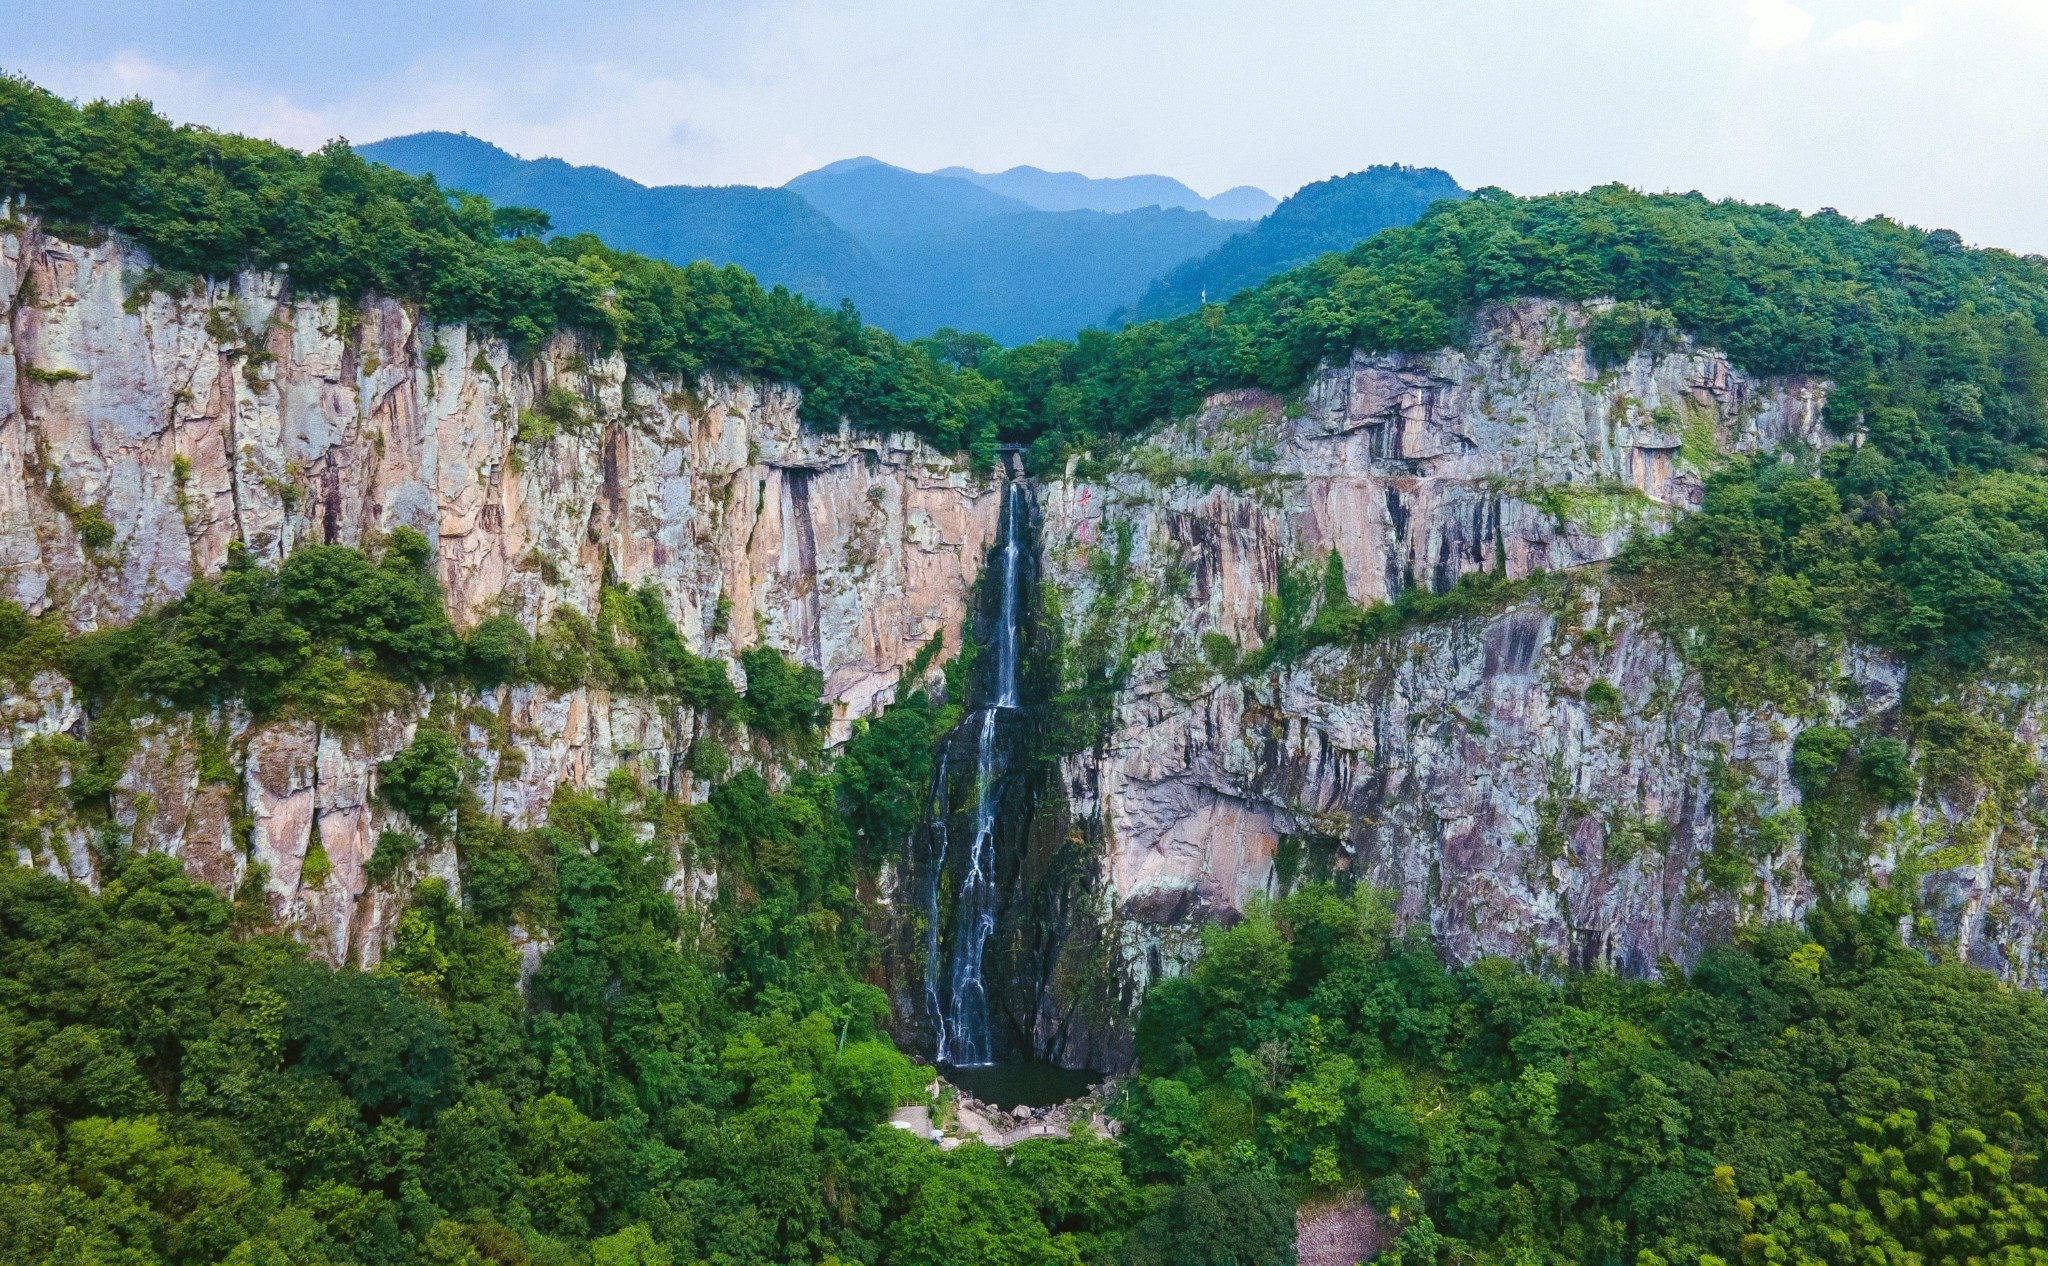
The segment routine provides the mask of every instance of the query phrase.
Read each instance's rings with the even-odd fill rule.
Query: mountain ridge
[[[1221,220],[1258,220],[1278,205],[1278,199],[1253,185],[1238,185],[1208,198],[1177,179],[1155,174],[1141,174],[1119,177],[1089,177],[1074,171],[1051,171],[1023,164],[997,173],[986,173],[962,166],[940,168],[931,174],[964,179],[1047,211],[1077,210],[1122,211],[1151,206],[1201,211]]]
[[[1383,229],[1413,223],[1433,201],[1464,196],[1464,190],[1442,169],[1377,164],[1361,171],[1309,184],[1278,204],[1269,215],[1200,258],[1187,261],[1154,282],[1134,304],[1117,315],[1123,319],[1142,320],[1178,315],[1209,302],[1223,302],[1238,291],[1329,252],[1346,250]]]
[[[904,337],[921,337],[945,326],[986,332],[1006,342],[1068,336],[1099,321],[1173,266],[1213,249],[1238,227],[1197,210],[1147,205],[1126,210],[1045,210],[965,178],[907,170],[866,156],[839,160],[798,176],[782,187],[643,185],[608,169],[551,158],[526,159],[466,133],[424,132],[358,145],[355,152],[411,174],[433,174],[441,185],[544,211],[561,233],[590,232],[611,243],[677,264],[699,259],[742,267],[769,286],[780,285],[828,307],[849,300],[873,323]]]
[[[488,141],[465,134],[428,131],[353,146],[358,154],[414,175],[431,171],[443,186],[481,194],[496,202],[537,207],[550,215],[559,231],[595,233],[612,245],[681,263],[694,259],[737,264],[769,286],[781,285],[829,306],[848,298],[883,315],[892,305],[893,288],[867,247],[799,194],[782,189],[751,186],[643,185],[605,167],[572,164],[557,158],[521,158]]]

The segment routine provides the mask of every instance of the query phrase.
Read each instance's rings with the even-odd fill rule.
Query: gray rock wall
[[[901,668],[937,633],[957,647],[969,592],[995,528],[1000,498],[961,461],[902,436],[818,432],[800,425],[792,388],[747,381],[629,382],[622,362],[561,336],[527,360],[460,327],[424,326],[404,304],[293,299],[283,279],[254,273],[178,296],[153,289],[148,258],[113,241],[87,246],[52,238],[33,226],[0,236],[0,293],[16,297],[0,330],[0,594],[82,631],[125,622],[221,567],[234,543],[271,562],[307,542],[358,545],[403,524],[428,535],[457,627],[506,611],[534,628],[559,606],[594,615],[606,574],[625,585],[656,584],[691,650],[726,660],[738,683],[738,652],[763,643],[824,672],[835,740],[892,698]],[[188,721],[148,721],[116,798],[116,823],[141,845],[179,853],[193,872],[230,889],[252,861],[266,865],[272,905],[328,957],[376,957],[393,898],[369,888],[362,873],[379,831],[400,825],[374,796],[375,764],[406,744],[430,701],[422,697],[363,734],[322,733],[310,723],[210,719],[239,760],[235,786],[203,782]],[[484,804],[516,826],[539,820],[555,787],[596,785],[619,766],[691,795],[680,758],[695,734],[692,716],[589,689],[562,695],[521,687],[479,701],[495,718],[469,735],[485,767]],[[61,679],[51,673],[0,704],[0,770],[37,734],[84,733],[84,718]],[[22,859],[92,881],[93,842],[81,824],[57,821]],[[570,393],[573,420],[542,440],[520,438],[521,418],[544,406],[550,391]],[[301,884],[303,859],[318,840],[330,870],[318,886]],[[81,529],[95,513],[112,527],[112,543],[93,549]],[[501,762],[488,729],[513,734],[521,760]],[[246,841],[234,839],[231,819],[246,814]],[[451,857],[421,863],[452,876]]]
[[[1748,378],[1718,354],[1682,343],[1598,372],[1576,339],[1586,310],[1532,300],[1486,314],[1469,349],[1426,356],[1362,356],[1322,372],[1296,401],[1246,391],[1220,397],[1100,478],[1057,482],[1043,496],[1053,597],[1075,629],[1105,615],[1133,668],[1100,744],[1065,761],[1075,816],[1103,859],[1099,915],[1128,1001],[1154,974],[1181,970],[1198,951],[1198,929],[1312,874],[1336,872],[1394,891],[1402,918],[1425,924],[1456,960],[1490,954],[1648,974],[1664,956],[1683,964],[1747,920],[1800,918],[1814,901],[1797,836],[1732,883],[1702,873],[1714,848],[1756,850],[1730,835],[1799,806],[1787,766],[1799,730],[1821,722],[1901,736],[1903,667],[1879,654],[1844,652],[1817,716],[1709,708],[1697,675],[1636,610],[1617,607],[1598,571],[1498,615],[1407,632],[1380,646],[1320,649],[1282,672],[1238,680],[1213,664],[1205,638],[1250,653],[1269,635],[1280,571],[1300,567],[1319,593],[1324,558],[1339,553],[1351,599],[1362,604],[1420,585],[1442,593],[1464,572],[1564,572],[1611,558],[1635,529],[1658,530],[1699,503],[1705,472],[1731,453],[1814,451],[1833,442],[1821,423],[1825,383]],[[1860,882],[1882,884],[1908,864],[1932,916],[1917,934],[2019,982],[2038,986],[2040,788],[2007,805],[1966,786],[1869,824],[1882,845]],[[2031,689],[1988,682],[1969,706],[1995,715],[2040,760],[2041,706]],[[1717,787],[1743,803],[1740,822],[1718,820],[1709,803]],[[1583,692],[1596,680],[1617,688],[1618,711],[1588,705]],[[1129,575],[1104,583],[1119,540],[1128,541]]]
[[[1879,655],[1844,654],[1825,718],[1715,711],[1673,648],[1609,596],[1595,571],[1496,616],[1414,631],[1378,648],[1320,650],[1278,674],[1239,681],[1210,663],[1216,637],[1247,654],[1267,635],[1280,574],[1339,554],[1350,597],[1360,604],[1483,569],[1513,578],[1601,563],[1637,529],[1658,530],[1698,502],[1704,472],[1727,453],[1824,447],[1822,382],[1751,379],[1714,352],[1678,342],[1599,372],[1579,345],[1587,309],[1531,300],[1484,314],[1468,347],[1427,356],[1360,356],[1323,370],[1292,400],[1233,392],[1084,477],[1079,466],[1040,487],[1045,605],[1069,636],[1099,628],[1132,667],[1099,743],[1062,763],[1060,786],[1095,887],[1065,980],[1085,980],[1114,1020],[1150,977],[1189,962],[1202,924],[1325,870],[1382,885],[1457,958],[1492,952],[1645,973],[1664,955],[1683,962],[1745,920],[1798,916],[1811,901],[1796,837],[1734,884],[1707,879],[1702,860],[1739,844],[1708,806],[1714,788],[1738,787],[1756,820],[1796,804],[1785,763],[1798,729],[1819,719],[1898,732],[1902,670]],[[81,631],[122,622],[222,566],[232,542],[272,561],[305,542],[361,543],[402,524],[429,535],[457,625],[503,610],[534,627],[558,605],[592,613],[604,578],[657,585],[691,649],[727,660],[763,642],[825,673],[836,738],[892,698],[902,666],[938,631],[955,647],[1001,500],[986,480],[909,438],[804,429],[790,387],[748,381],[651,382],[564,336],[526,360],[461,328],[424,326],[404,304],[295,299],[283,278],[251,274],[181,296],[153,290],[148,259],[117,243],[64,243],[31,226],[0,237],[0,292],[14,296],[0,342],[0,593]],[[236,757],[233,778],[208,781],[192,719],[147,721],[114,799],[117,828],[226,890],[262,863],[274,910],[329,959],[375,959],[398,901],[363,874],[378,832],[397,825],[375,797],[376,764],[404,745],[431,702],[422,696],[358,734],[226,714],[202,720]],[[1888,816],[1864,883],[1919,875],[1931,940],[2037,987],[2039,791],[2017,806],[1962,791]],[[519,687],[468,702],[486,809],[518,826],[538,821],[557,786],[592,786],[622,766],[687,797],[695,718],[637,699]],[[0,701],[0,770],[41,736],[84,733],[84,716],[61,677],[48,673]],[[38,818],[19,860],[93,881],[94,839],[57,811]],[[2027,689],[1986,685],[1979,703],[2040,755],[2040,711]],[[519,438],[551,391],[575,404],[552,438]],[[1586,704],[1594,679],[1618,687],[1618,711]],[[679,874],[679,899],[713,890],[715,876]],[[446,852],[419,858],[414,874],[454,875]],[[81,530],[98,513],[113,542],[90,549]],[[1113,1060],[1114,1041],[1096,1034],[1072,1049]],[[304,861],[317,841],[328,873],[308,883]]]

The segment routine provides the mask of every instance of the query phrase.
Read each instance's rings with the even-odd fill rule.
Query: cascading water
[[[947,756],[942,752],[934,790],[932,832],[936,856],[928,903],[926,994],[936,1022],[937,1062],[957,1066],[987,1065],[994,1057],[983,968],[986,945],[996,926],[997,901],[995,841],[999,794],[996,740],[1000,714],[1018,709],[1018,571],[1022,501],[1017,482],[1006,484],[1000,564],[1000,589],[994,644],[993,700],[974,709],[961,725],[976,727],[976,764],[973,828],[954,912],[955,928],[950,972],[942,962],[938,922],[938,885],[942,880],[948,845]],[[943,1001],[938,987],[942,976],[947,984]]]
[[[1006,486],[1005,535],[1002,553],[1003,576],[997,644],[997,667],[996,708],[1010,709],[1018,706],[1018,628],[1017,607],[1018,591],[1017,574],[1020,549],[1018,539],[1018,522],[1021,516],[1018,485],[1013,481]]]

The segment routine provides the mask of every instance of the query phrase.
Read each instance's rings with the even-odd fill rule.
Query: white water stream
[[[999,713],[1018,708],[1018,570],[1022,505],[1018,484],[1007,484],[1000,561],[1001,588],[995,641],[994,701],[975,709],[961,724],[977,726],[974,826],[955,908],[953,957],[943,1007],[937,985],[942,974],[937,913],[937,886],[942,876],[948,843],[946,788],[946,755],[942,754],[934,795],[933,831],[938,847],[928,911],[926,998],[937,1019],[937,1062],[964,1068],[992,1063],[994,1057],[983,971],[986,944],[995,930],[997,906],[995,832],[999,796],[995,744]]]

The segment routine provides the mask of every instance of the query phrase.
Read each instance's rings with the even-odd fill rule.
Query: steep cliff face
[[[1604,561],[1638,528],[1656,530],[1699,501],[1704,471],[1730,453],[1823,448],[1824,383],[1752,380],[1714,353],[1681,345],[1598,372],[1574,337],[1585,312],[1532,301],[1489,314],[1468,350],[1425,357],[1359,357],[1322,373],[1295,403],[1246,392],[1218,399],[1103,479],[1059,482],[1044,497],[1052,588],[1073,632],[1091,630],[1131,667],[1095,743],[1063,763],[1074,818],[1099,858],[1098,915],[1073,977],[1123,991],[1094,1005],[1110,1014],[1198,952],[1198,928],[1316,874],[1391,889],[1403,920],[1422,924],[1459,961],[1489,953],[1647,974],[1666,955],[1682,964],[1747,919],[1800,917],[1812,904],[1788,767],[1798,731],[1814,723],[1900,734],[1904,668],[1881,655],[1847,652],[1818,715],[1737,714],[1708,706],[1697,673],[1593,572],[1495,615],[1418,629],[1366,648],[1323,648],[1282,669],[1240,678],[1230,666],[1271,636],[1282,572],[1293,568],[1311,593],[1335,550],[1353,601],[1387,598],[1417,584],[1441,593],[1470,570],[1517,578]],[[2035,788],[2022,804],[1967,781],[1875,823],[1886,850],[1856,868],[1864,886],[1909,869],[1933,918],[1919,933],[2019,982],[2039,982]],[[1971,705],[1996,716],[2038,760],[2046,751],[2032,691],[1989,687]]]
[[[720,655],[764,641],[821,670],[843,720],[870,713],[903,662],[940,628],[958,629],[964,595],[994,529],[997,499],[958,461],[900,437],[815,433],[798,425],[794,392],[765,384],[628,382],[623,364],[559,337],[528,362],[460,327],[424,327],[400,304],[291,300],[282,279],[254,274],[179,296],[158,290],[146,259],[116,246],[80,247],[30,231],[0,238],[0,286],[15,295],[0,365],[0,586],[33,611],[55,606],[79,629],[124,621],[223,564],[231,541],[273,560],[306,542],[358,544],[374,533],[411,525],[433,540],[451,612],[460,628],[497,609],[532,620],[560,605],[591,612],[602,581],[659,584],[693,650]],[[79,517],[95,510],[113,531],[97,549],[81,535]]]
[[[1900,734],[1904,671],[1885,657],[1847,651],[1815,716],[1713,709],[1681,656],[1589,566],[1698,503],[1704,473],[1729,453],[1823,448],[1825,383],[1756,379],[1676,338],[1600,370],[1580,345],[1589,309],[1532,301],[1485,313],[1465,348],[1424,356],[1353,356],[1287,399],[1233,392],[1113,460],[1033,487],[1022,704],[1001,787],[1002,910],[989,961],[1010,1048],[1105,1068],[1127,1059],[1130,1010],[1143,984],[1190,961],[1200,925],[1318,874],[1376,884],[1456,958],[1495,952],[1645,973],[1760,917],[1796,917],[1813,901],[1786,765],[1800,729],[1822,721]],[[936,633],[957,648],[1002,518],[1002,485],[908,439],[804,429],[790,389],[753,382],[652,382],[565,336],[528,359],[380,300],[356,307],[294,298],[285,279],[254,274],[176,294],[130,249],[58,241],[32,226],[0,238],[0,284],[14,299],[0,337],[0,594],[81,631],[123,622],[221,567],[235,544],[271,561],[306,543],[362,544],[401,525],[426,533],[457,626],[503,611],[533,628],[559,607],[592,615],[606,585],[654,585],[691,650],[726,662],[762,643],[824,673],[834,740],[892,698],[903,668]],[[365,874],[379,832],[398,824],[376,795],[377,770],[436,702],[422,695],[358,732],[226,714],[143,721],[111,802],[118,844],[177,853],[193,873],[232,889],[260,863],[273,910],[330,959],[378,956],[400,897]],[[1852,867],[1857,884],[1916,883],[1929,917],[1913,934],[2037,986],[2039,789],[1988,790],[1964,778],[1876,822],[1880,853]],[[513,826],[538,822],[557,786],[595,786],[619,768],[688,799],[694,714],[642,698],[514,686],[460,701],[482,807]],[[1506,610],[1244,672],[1239,667],[1320,592],[1333,551],[1352,602],[1449,589],[1463,573],[1567,574]],[[84,733],[87,719],[62,676],[46,672],[0,701],[0,759],[36,815],[20,859],[91,881],[107,843],[65,813],[39,737]],[[2041,758],[2041,708],[2028,688],[1984,685],[1971,705]],[[918,866],[908,852],[885,912],[917,946]],[[907,954],[898,1015],[916,1035],[919,951]],[[1060,692],[1091,698],[1085,734],[1041,704]],[[413,873],[456,877],[447,849],[417,859]],[[680,873],[679,900],[715,891],[716,876]]]
[[[1692,855],[1713,828],[1674,820],[1703,812],[1712,745],[1777,722],[1708,713],[1698,695],[1644,702],[1652,685],[1678,685],[1685,669],[1670,647],[1631,623],[1614,645],[1661,662],[1613,684],[1645,708],[1691,707],[1693,728],[1662,731],[1664,786],[1625,786],[1647,745],[1626,726],[1581,730],[1529,699],[1490,703],[1493,677],[1532,683],[1564,674],[1547,624],[1451,624],[1392,647],[1323,652],[1283,673],[1233,671],[1273,634],[1285,575],[1297,596],[1318,592],[1333,552],[1352,601],[1370,603],[1418,586],[1442,593],[1469,571],[1516,579],[1608,560],[1635,531],[1658,531],[1699,502],[1705,473],[1732,453],[1823,448],[1822,383],[1757,380],[1679,339],[1601,371],[1581,344],[1591,310],[1531,300],[1484,313],[1467,347],[1426,356],[1366,356],[1324,369],[1295,400],[1233,392],[1118,458],[1106,474],[1051,481],[1042,491],[1048,606],[1066,626],[1065,686],[1083,692],[1105,673],[1123,678],[1092,741],[1062,764],[1063,804],[1039,794],[1017,827],[1019,868],[1039,876],[1012,895],[1013,909],[1061,911],[1057,936],[1027,917],[1009,921],[1013,1019],[1038,1049],[1068,1061],[1114,1067],[1128,1058],[1128,1013],[1145,982],[1192,959],[1200,927],[1309,874],[1337,872],[1399,891],[1403,918],[1428,924],[1451,954],[1539,953],[1645,971],[1666,951],[1684,957],[1733,925],[1739,903],[1701,894],[1677,900]],[[1671,900],[1646,873],[1544,879],[1560,828],[1537,820],[1589,802],[1670,854]],[[1432,747],[1423,717],[1452,716],[1461,744]],[[1804,895],[1773,891],[1766,914],[1796,912]],[[1505,640],[1489,662],[1468,643]],[[1070,836],[1064,850],[1045,839],[1054,825]],[[1781,760],[1768,784],[1784,796]],[[1511,709],[1489,730],[1487,712]]]
[[[1800,802],[1787,772],[1798,732],[1812,723],[1899,733],[1904,673],[1883,656],[1847,655],[1831,710],[1819,718],[1713,710],[1671,645],[1590,587],[1481,620],[1410,633],[1377,652],[1322,649],[1274,681],[1212,683],[1181,696],[1153,673],[1119,702],[1115,731],[1100,749],[1070,760],[1071,782],[1087,791],[1076,812],[1097,822],[1105,843],[1105,897],[1123,970],[1140,981],[1188,960],[1199,924],[1235,914],[1255,894],[1280,892],[1301,878],[1338,873],[1396,892],[1400,916],[1426,925],[1456,960],[1491,954],[1648,974],[1664,956],[1685,964],[1744,920],[1799,918],[1813,901],[1798,831],[1773,836],[1768,824]],[[1935,924],[1927,937],[2023,985],[2041,982],[2037,792],[2014,804],[1968,784],[1882,819],[1863,883],[1888,884],[1894,871],[1909,866]],[[2039,700],[2029,693],[1979,701],[2001,713],[2036,762],[2045,755]],[[1593,683],[1612,685],[1622,702],[1603,705]]]
[[[458,628],[503,611],[534,627],[558,606],[593,615],[603,584],[655,584],[690,649],[732,663],[740,650],[763,643],[823,672],[835,736],[891,698],[903,665],[937,633],[957,647],[967,596],[997,522],[1000,497],[962,462],[906,439],[805,429],[792,390],[754,382],[630,382],[622,363],[560,336],[529,360],[458,328],[424,326],[401,304],[294,300],[284,279],[260,274],[170,294],[144,257],[113,242],[87,246],[54,239],[33,226],[0,238],[0,288],[15,297],[0,340],[0,594],[82,630],[122,623],[222,566],[233,543],[271,561],[306,543],[358,544],[403,525],[434,541],[441,583]],[[268,865],[272,902],[335,957],[374,952],[388,902],[365,886],[361,867],[387,814],[374,797],[375,764],[407,741],[424,700],[363,734],[336,735],[302,722],[252,728],[245,716],[217,717],[217,741],[246,757],[226,784],[200,777],[198,738],[176,723],[150,724],[115,801],[118,825],[226,886],[253,860]],[[690,715],[588,689],[561,695],[524,687],[496,693],[470,736],[486,765],[485,806],[517,825],[535,820],[557,784],[590,785],[625,764],[670,787],[692,735]],[[0,762],[35,734],[82,730],[83,718],[61,679],[50,673],[7,707]],[[42,862],[91,878],[92,840],[60,823]],[[300,882],[310,843],[321,843],[330,869],[318,885]],[[509,735],[518,758],[503,761],[488,731]],[[246,846],[229,828],[246,811]]]
[[[1421,584],[1441,592],[1468,571],[1496,571],[1511,578],[1605,561],[1638,529],[1657,530],[1700,501],[1705,471],[1727,454],[1827,446],[1824,384],[1798,379],[1758,380],[1733,368],[1722,354],[1685,345],[1640,352],[1610,370],[1596,369],[1580,342],[1588,310],[1530,299],[1482,313],[1468,347],[1424,356],[1355,354],[1348,364],[1324,368],[1294,401],[1244,391],[1215,398],[1201,415],[1160,431],[1106,479],[1064,481],[1048,499],[1049,539],[1091,548],[1113,521],[1137,526],[1139,569],[1162,575],[1168,558],[1190,567],[1195,592],[1186,605],[1206,629],[1256,644],[1263,601],[1276,590],[1280,564],[1340,554],[1350,596],[1364,604]]]

